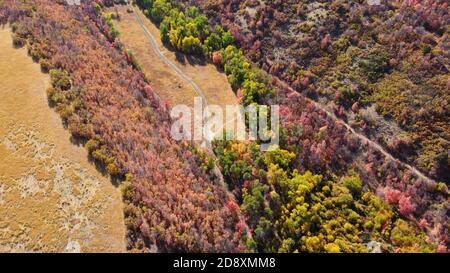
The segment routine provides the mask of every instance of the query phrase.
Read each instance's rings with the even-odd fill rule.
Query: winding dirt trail
[[[337,117],[335,114],[319,103],[304,96],[300,94],[291,87],[286,83],[280,79],[277,78],[278,82],[282,85],[282,87],[292,92],[294,92],[300,95],[305,99],[314,104],[314,106],[324,112],[329,117],[335,121],[343,125],[343,126],[360,140],[368,145],[378,151],[390,160],[395,162],[401,165],[410,170],[412,174],[425,181],[429,183],[436,183],[436,181],[422,173],[418,169],[411,165],[396,158],[382,147],[381,145],[362,134],[358,132],[343,120]]]
[[[128,5],[133,11],[134,16],[139,25],[142,29],[146,35],[151,44],[153,49],[160,59],[165,63],[172,69],[173,69],[176,74],[189,84],[190,84],[195,91],[199,97],[201,97],[206,107],[208,104],[204,91],[187,75],[180,69],[172,61],[168,59],[160,49],[155,39],[151,33],[144,24],[142,19],[133,6],[134,5]]]
[[[379,144],[362,134],[357,132],[348,124],[343,120],[339,118],[325,107],[319,103],[303,96],[306,99],[314,104],[319,109],[325,112],[329,117],[345,126],[348,131],[349,131],[364,143],[367,143],[371,147],[378,151],[390,160],[399,164],[410,170],[412,174],[427,182],[436,183],[435,181],[421,172],[413,166],[396,158],[386,150]],[[206,97],[203,91],[190,77],[185,74],[172,62],[166,57],[159,47],[154,37],[145,25],[142,19],[136,10],[133,5],[129,5],[133,12],[136,20],[145,33],[153,49],[164,62],[171,68],[184,80],[191,85],[199,96],[205,101],[205,105],[208,105]],[[279,79],[278,80],[283,86],[285,88],[293,92],[297,92],[287,84]]]
[[[133,53],[137,58],[142,69],[151,83],[156,93],[162,99],[168,101],[170,107],[178,105],[186,105],[192,108],[194,105],[193,101],[195,97],[202,99],[203,107],[208,107],[219,106],[225,115],[227,106],[239,106],[238,101],[228,82],[226,75],[217,70],[216,66],[209,63],[205,63],[199,64],[186,61],[187,56],[167,50],[159,38],[159,29],[144,15],[140,9],[129,5],[129,9],[134,12],[127,12],[127,6],[122,5],[118,5],[107,11],[116,13],[120,16],[114,21],[115,27],[120,31],[120,39],[127,49],[131,49]],[[227,124],[231,124],[237,127],[239,118],[235,117],[230,121],[225,120],[222,125],[212,130],[211,135],[214,136],[222,135],[223,131]],[[207,137],[198,144],[204,147],[210,144]],[[203,123],[207,122],[204,118]]]

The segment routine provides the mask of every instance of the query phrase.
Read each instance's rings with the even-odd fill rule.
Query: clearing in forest
[[[131,50],[134,54],[156,93],[171,106],[183,104],[193,107],[193,97],[200,97],[191,84],[180,76],[173,67],[164,62],[163,58],[165,57],[185,75],[191,79],[202,91],[209,105],[218,105],[222,107],[225,112],[225,105],[238,105],[237,99],[228,82],[226,75],[218,70],[213,64],[207,63],[198,63],[193,59],[180,53],[173,52],[165,48],[160,38],[160,34],[159,30],[138,8],[134,8],[134,13],[127,12],[127,7],[118,5],[108,11],[120,14],[118,19],[114,21],[115,26],[120,33],[120,41],[124,44],[126,48]],[[153,37],[159,50],[164,56],[162,57],[158,55],[149,38],[136,16],[138,16],[145,27]]]

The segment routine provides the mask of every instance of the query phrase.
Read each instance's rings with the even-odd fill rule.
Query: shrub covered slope
[[[186,143],[175,142],[170,136],[170,118],[166,107],[155,95],[141,73],[133,68],[127,54],[122,49],[110,27],[98,8],[90,1],[82,2],[81,6],[67,6],[64,1],[37,0],[33,1],[4,1],[0,8],[0,16],[4,23],[9,22],[15,32],[15,40],[27,46],[33,59],[40,62],[43,69],[50,72],[52,84],[48,91],[49,99],[75,138],[83,142],[98,165],[119,180],[125,179],[124,186],[125,212],[129,238],[129,248],[147,251],[193,251],[216,252],[239,250],[239,234],[234,230],[239,216],[225,205],[233,200],[212,170],[205,168],[205,156]]]

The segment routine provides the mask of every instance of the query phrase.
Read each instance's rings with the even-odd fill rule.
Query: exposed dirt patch
[[[48,105],[45,91],[49,83],[49,77],[40,71],[39,65],[32,62],[25,49],[13,49],[10,30],[4,27],[0,32],[0,130],[0,252],[118,252],[125,251],[125,231],[120,191],[112,185],[108,178],[101,175],[89,161],[85,149],[71,143],[69,131],[65,130],[58,115]]]
[[[179,104],[185,104],[189,106],[193,106],[193,98],[198,96],[190,85],[184,81],[166,64],[159,58],[152,48],[144,32],[137,22],[133,13],[128,13],[125,6],[117,6],[109,10],[116,13],[116,7],[121,20],[115,20],[115,25],[120,33],[120,39],[136,56],[144,72],[150,81],[156,92],[164,99],[168,101],[171,106]],[[161,42],[159,29],[138,9],[134,9],[142,19],[146,27],[157,41],[159,48],[163,51],[164,55],[168,58],[175,64],[201,88],[205,94],[208,104],[221,106],[238,104],[237,99],[229,84],[225,74],[219,72],[215,66],[211,64],[197,64],[181,54],[167,50]]]

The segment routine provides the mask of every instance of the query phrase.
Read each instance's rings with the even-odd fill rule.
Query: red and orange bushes
[[[427,221],[428,228],[424,230],[436,241],[445,244],[448,239],[446,235],[448,230],[445,226],[448,220],[445,214],[448,191],[444,184],[435,184],[418,177],[399,163],[391,160],[374,147],[354,136],[339,122],[327,116],[323,110],[319,109],[307,99],[293,92],[278,93],[278,103],[282,105],[281,110],[284,131],[280,145],[285,149],[296,154],[293,163],[296,169],[303,173],[309,171],[322,174],[328,177],[344,176],[348,170],[357,170],[358,175],[364,183],[364,189],[377,192],[390,204],[394,205],[401,216],[410,219]]]
[[[178,1],[202,7],[212,24],[219,23],[233,34],[239,46],[243,48],[246,56],[271,74],[288,83],[299,92],[318,98],[344,121],[351,115],[359,116],[359,112],[373,103],[381,115],[395,118],[397,125],[415,135],[412,139],[407,139],[402,144],[408,144],[408,152],[402,151],[400,159],[418,167],[433,179],[448,180],[446,153],[448,145],[445,112],[445,100],[435,100],[430,104],[427,99],[421,99],[418,106],[409,103],[432,94],[436,96],[444,91],[441,75],[445,74],[445,65],[448,61],[439,49],[446,49],[426,28],[423,21],[416,24],[410,10],[402,10],[398,2],[383,1],[380,6],[369,6],[366,1],[354,2],[333,1],[325,3],[321,1],[259,1],[190,1]],[[280,104],[284,121],[281,148],[297,154],[292,164],[302,173],[309,171],[322,174],[331,179],[343,175],[352,169],[357,171],[367,190],[378,192],[387,186],[402,192],[401,200],[394,204],[402,216],[417,220],[425,219],[439,236],[432,237],[445,245],[447,229],[446,200],[449,192],[437,190],[439,184],[425,178],[421,178],[407,167],[381,150],[379,146],[349,132],[345,126],[328,115],[315,104],[294,92],[275,92],[276,100],[264,98],[261,103]],[[403,82],[391,80],[395,77],[394,69],[407,75],[408,81],[420,85],[410,98],[406,98],[404,104],[396,103],[396,99],[403,98],[410,91]],[[390,150],[396,147],[382,141],[385,136],[366,126],[364,133]],[[225,174],[229,184],[235,186],[236,176]],[[400,109],[401,117],[406,117],[410,122],[403,122],[394,113]],[[423,117],[433,118],[434,122],[424,125]],[[433,149],[429,152],[421,147],[422,143]],[[420,161],[427,161],[432,168],[428,168]],[[440,138],[442,143],[430,143]],[[221,165],[226,171],[229,163]],[[417,156],[422,152],[425,158]]]
[[[403,8],[410,7],[416,12],[417,16],[418,23],[425,22],[431,30],[436,30],[444,25],[449,23],[450,18],[449,13],[448,1],[444,0],[407,0],[403,2]]]
[[[449,23],[448,1],[390,1],[382,0],[379,5],[369,5],[368,1],[301,1],[295,0],[273,1],[219,1],[179,0],[184,3],[201,7],[203,12],[209,16],[211,24],[220,24],[234,35],[238,44],[244,51],[246,56],[266,71],[289,84],[297,91],[316,99],[320,99],[321,103],[335,109],[340,118],[349,120],[356,117],[353,127],[389,149],[389,142],[396,136],[375,122],[369,126],[358,119],[373,105],[374,113],[392,123],[392,130],[404,130],[407,134],[408,151],[399,158],[416,167],[435,180],[447,182],[449,178],[449,125],[446,103],[448,96],[447,77],[449,64],[448,55],[448,31],[446,27]],[[435,97],[444,98],[438,101]]]
[[[170,118],[166,107],[155,95],[142,74],[130,65],[125,55],[105,33],[105,24],[91,4],[83,1],[81,6],[68,6],[48,0],[39,0],[27,3],[6,0],[0,8],[2,22],[8,21],[25,29],[29,48],[39,59],[48,61],[52,66],[52,79],[61,79],[65,74],[70,80],[70,86],[63,87],[55,83],[51,94],[56,98],[54,102],[58,112],[63,113],[69,129],[85,142],[92,156],[101,163],[100,167],[119,177],[126,175],[124,195],[126,206],[125,211],[129,233],[128,248],[144,251],[203,251],[208,252],[239,251],[241,234],[235,229],[240,217],[238,213],[227,208],[227,204],[233,200],[212,170],[205,170],[198,162],[199,153],[193,153],[191,145],[174,141],[170,136]]]

